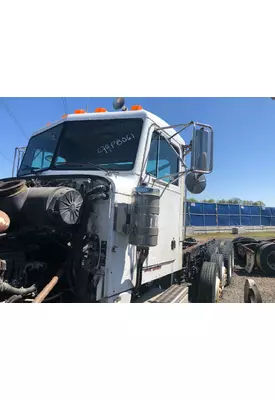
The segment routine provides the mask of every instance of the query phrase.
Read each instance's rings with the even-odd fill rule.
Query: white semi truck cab
[[[205,187],[205,174],[211,173],[213,166],[213,129],[208,125],[192,122],[171,127],[159,117],[137,106],[126,108],[123,97],[114,100],[115,111],[110,112],[100,107],[91,114],[79,109],[34,134],[30,139],[23,156],[16,177],[4,179],[0,184],[0,209],[9,217],[10,223],[8,229],[0,235],[0,301],[11,302],[171,302],[217,302],[224,286],[229,283],[233,265],[232,250],[229,243],[218,244],[214,241],[199,243],[192,239],[184,237],[183,221],[186,190],[199,194]],[[186,129],[193,129],[193,140],[187,145],[179,134]],[[185,165],[186,155],[191,152],[191,167]]]

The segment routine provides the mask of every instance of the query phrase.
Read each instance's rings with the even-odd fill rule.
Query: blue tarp
[[[229,205],[229,213],[232,215],[239,215],[240,213],[240,209],[239,205]]]
[[[190,213],[193,214],[203,214],[203,203],[190,203]]]
[[[241,215],[241,226],[251,226],[251,216],[247,215]]]
[[[267,207],[262,207],[261,215],[264,216],[271,216],[271,208]]]
[[[208,203],[204,203],[204,214],[207,214],[216,215],[216,204]]]
[[[259,216],[251,216],[251,225],[254,226],[260,226],[261,224],[261,217]]]
[[[216,215],[205,215],[205,226],[216,226],[217,224],[216,219]]]
[[[246,215],[251,215],[250,208],[249,206],[241,206],[240,209],[241,215],[248,216]]]
[[[240,224],[240,216],[238,215],[230,215],[230,226],[239,226]]]
[[[190,222],[191,226],[207,226],[204,223],[204,217],[205,216],[201,215],[190,214]]]
[[[258,206],[249,206],[251,215],[254,216],[260,216],[261,214],[261,208]]]
[[[229,226],[230,224],[230,216],[228,215],[218,215],[218,226]]]
[[[228,204],[204,203],[187,203],[187,225],[192,226],[237,226],[241,225],[246,226],[275,226],[275,208],[254,206],[243,206]]]
[[[262,216],[261,219],[261,225],[266,226],[270,226],[271,219],[270,217]]]
[[[227,204],[219,204],[217,205],[218,215],[220,214],[221,215],[230,214],[229,209],[229,205]]]

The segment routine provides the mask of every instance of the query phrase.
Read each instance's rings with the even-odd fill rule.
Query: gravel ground
[[[248,274],[242,269],[237,266],[232,278],[230,286],[226,287],[223,292],[223,298],[219,301],[222,303],[244,303],[244,286],[246,278],[250,278],[254,280],[261,294],[263,303],[275,303],[275,277],[264,277],[252,272],[252,274]]]

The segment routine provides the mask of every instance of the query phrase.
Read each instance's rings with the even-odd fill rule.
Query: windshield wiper
[[[113,172],[103,167],[97,165],[93,163],[87,162],[89,163],[58,163],[54,166],[57,167],[64,166],[69,167],[71,166],[76,167],[80,167],[91,166],[96,169],[101,170],[107,173],[107,174],[111,174],[109,173]]]
[[[38,167],[37,167],[26,166],[19,169],[22,171],[30,171],[27,173],[31,173],[37,175],[42,172],[46,170],[48,168],[42,168],[42,169]]]

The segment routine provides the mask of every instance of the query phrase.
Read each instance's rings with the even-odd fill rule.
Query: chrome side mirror
[[[191,165],[191,170],[198,173],[205,174],[211,173],[213,169],[213,130],[210,126],[197,123],[195,123],[193,130],[192,148]]]

